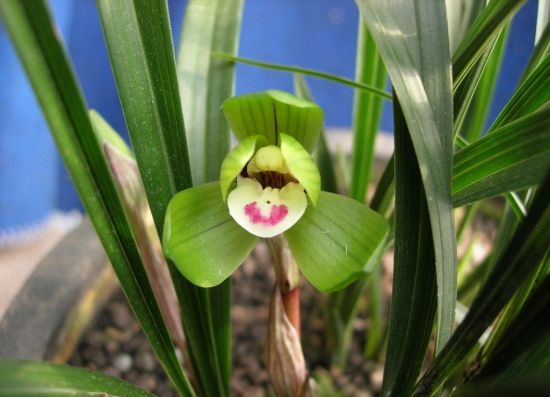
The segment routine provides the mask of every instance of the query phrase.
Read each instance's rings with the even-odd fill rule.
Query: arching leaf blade
[[[0,2],[0,15],[13,41],[28,75],[65,163],[74,181],[80,196],[111,262],[131,306],[143,330],[161,363],[181,395],[193,396],[194,392],[182,370],[144,269],[142,261],[128,222],[97,138],[89,118],[88,111],[72,69],[44,1],[9,1]]]
[[[85,369],[69,366],[2,358],[0,362],[0,372],[3,376],[0,380],[0,397],[30,397],[43,396],[47,397],[76,396],[95,396],[99,394],[111,397],[152,397],[154,395],[122,380]]]
[[[546,108],[515,121],[495,130],[491,133],[456,153],[455,157],[453,181],[453,204],[458,207],[515,190],[521,190],[538,184],[543,177],[550,162],[550,108]]]

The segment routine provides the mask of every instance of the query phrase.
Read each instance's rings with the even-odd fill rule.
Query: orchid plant
[[[344,196],[321,191],[320,175],[311,153],[315,147],[323,124],[323,112],[317,105],[284,92],[275,90],[230,98],[225,101],[222,108],[231,128],[239,142],[226,156],[220,169],[220,180],[187,189],[175,195],[167,208],[163,237],[164,251],[188,280],[201,287],[217,286],[232,274],[256,245],[258,237],[268,239],[283,235],[302,273],[319,291],[333,291],[344,287],[372,270],[383,248],[389,229],[388,222],[382,216],[361,203]]]
[[[366,359],[384,361],[381,396],[489,395],[550,395],[548,378],[550,287],[550,78],[548,2],[540,0],[534,50],[510,100],[490,126],[484,129],[512,18],[527,0],[489,1],[452,0],[440,1],[356,0],[360,17],[354,80],[321,71],[237,57],[243,0],[188,0],[176,64],[167,0],[97,0],[98,12],[130,139],[131,149],[99,115],[90,111],[63,41],[44,0],[0,0],[0,18],[19,55],[65,163],[135,315],[178,395],[192,397],[231,395],[231,276],[262,237],[271,251],[276,278],[269,309],[265,362],[276,397],[341,395],[340,390],[323,390],[322,372],[309,375],[300,343],[299,271],[320,291],[338,291],[320,304],[329,317],[325,323],[334,367],[345,365],[359,303],[369,294]],[[234,97],[234,61],[328,80],[354,88],[352,168],[349,182],[345,157],[335,165],[322,134],[323,110],[312,102],[276,90]],[[73,367],[1,358],[0,396],[72,395],[151,396],[147,392],[117,379]],[[384,99],[393,101],[395,152],[378,182],[368,208],[365,203],[371,179],[375,140]],[[492,249],[483,262],[470,264],[471,253],[477,248],[474,217],[488,206],[502,215]],[[388,247],[393,247],[391,306],[383,292],[384,268],[375,266]],[[296,94],[311,99],[304,78],[296,78]],[[239,141],[229,152],[229,126]],[[166,277],[151,276],[154,265],[162,268]],[[505,196],[506,205],[494,205],[496,196]],[[395,95],[384,91],[389,76]],[[320,191],[325,190],[348,192],[351,197]],[[457,244],[466,248],[457,262]],[[174,342],[186,360],[179,360]]]

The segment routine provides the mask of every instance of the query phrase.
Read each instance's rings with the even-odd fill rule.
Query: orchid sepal
[[[263,92],[247,94],[229,98],[222,104],[222,109],[233,132],[240,142],[248,136],[262,134],[270,145],[280,145],[279,136],[283,133],[294,137],[310,154],[315,149],[323,124],[323,110],[316,104],[292,95],[286,92],[275,90],[271,90]]]
[[[251,135],[241,141],[227,154],[222,163],[220,173],[220,183],[222,199],[225,202],[227,198],[229,188],[254,155],[259,148],[268,145],[268,143],[264,136],[258,135]]]
[[[163,249],[166,256],[175,264],[178,269],[190,282],[201,287],[212,287],[218,285],[232,274],[250,253],[256,244],[257,237],[247,232],[237,224],[229,214],[227,205],[222,201],[219,180],[187,189],[175,195],[170,202],[166,213],[163,234]]]
[[[389,224],[384,217],[361,203],[345,196],[321,191],[317,207],[309,206],[305,213],[295,225],[284,233],[297,264],[302,273],[315,288],[323,292],[331,292],[342,288],[354,281],[369,274],[378,262],[383,250],[389,231]]]

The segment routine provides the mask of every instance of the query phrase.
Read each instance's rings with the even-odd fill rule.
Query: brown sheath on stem
[[[266,365],[272,387],[277,397],[305,397],[310,395],[308,377],[300,339],[300,293],[299,286],[300,278],[299,271],[286,241],[282,235],[266,240],[272,255],[277,280],[275,284],[270,305],[266,352]]]
[[[293,325],[299,337],[301,333],[300,330],[301,319],[300,310],[300,291],[299,287],[298,287],[286,293],[282,293],[283,304],[286,315],[291,324]]]
[[[299,335],[295,327],[290,321],[286,314],[281,291],[277,282],[272,295],[269,313],[267,340],[265,358],[266,356],[266,365],[271,385],[277,397],[305,397],[310,395],[309,388],[307,371],[303,354]],[[297,298],[300,295],[294,294]]]

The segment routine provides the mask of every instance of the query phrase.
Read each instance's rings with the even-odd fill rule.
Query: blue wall
[[[55,151],[44,122],[4,32],[0,28],[0,83],[3,87],[0,102],[0,231],[39,221],[55,208],[66,210],[80,207],[73,187]],[[275,1],[251,0],[246,2],[244,13],[239,55],[264,60],[315,68],[352,78],[354,73],[358,13],[352,0],[281,0]],[[125,127],[103,39],[94,0],[67,1],[63,0],[51,0],[55,16],[62,29],[80,81],[90,107],[97,109],[118,131],[125,135]],[[514,20],[490,118],[494,118],[509,98],[532,49],[536,16],[537,1],[529,0]],[[326,126],[349,127],[351,118],[352,89],[316,79],[308,79],[318,103],[326,110]],[[239,64],[237,71],[237,92],[242,93],[274,88],[292,91],[292,75]],[[173,32],[177,43],[186,1],[169,0]],[[382,124],[382,130],[391,131],[392,127],[390,106],[385,106]]]

